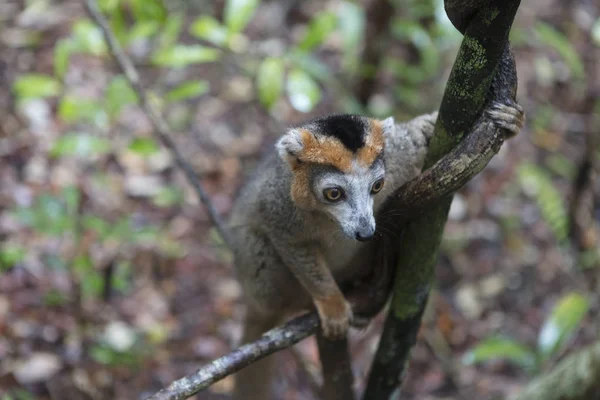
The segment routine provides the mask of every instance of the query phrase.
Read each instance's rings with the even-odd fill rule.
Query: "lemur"
[[[317,119],[287,131],[276,143],[276,151],[268,155],[242,190],[232,212],[231,229],[234,240],[236,272],[243,288],[247,310],[242,342],[250,342],[291,314],[314,305],[320,317],[324,336],[334,338],[345,335],[353,318],[352,308],[337,285],[359,275],[366,260],[354,259],[358,252],[376,233],[375,214],[387,196],[420,173],[429,140],[432,135],[437,112],[418,117],[406,123],[396,124],[392,117],[380,120],[354,115],[333,115]],[[245,391],[234,399],[268,399],[268,384],[265,380],[272,356],[239,372],[236,386],[252,388],[252,393]],[[515,133],[520,129],[522,114],[520,106],[496,105],[491,114],[498,125]]]
[[[430,113],[404,123],[396,123],[392,117],[381,120],[358,115],[334,115],[322,117],[290,129],[281,137],[242,189],[233,207],[230,224],[234,250],[236,272],[243,289],[247,308],[242,343],[251,342],[292,314],[313,307],[318,311],[324,336],[328,338],[345,336],[351,324],[366,323],[353,318],[353,309],[340,288],[351,281],[365,275],[365,269],[373,255],[376,241],[370,241],[378,231],[374,216],[386,198],[405,183],[420,174],[438,113]],[[234,400],[267,400],[270,395],[270,376],[273,355],[244,369],[237,374]],[[508,137],[518,133],[524,121],[523,109],[512,100],[501,98],[489,102],[484,113],[492,129],[503,128]]]

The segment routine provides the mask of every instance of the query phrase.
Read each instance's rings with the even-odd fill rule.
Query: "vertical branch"
[[[167,124],[148,96],[142,84],[138,73],[130,59],[123,50],[114,34],[111,30],[108,22],[99,9],[96,0],[82,0],[83,5],[92,19],[99,27],[108,46],[110,54],[123,73],[127,80],[134,90],[140,100],[142,108],[150,120],[153,127],[153,133],[160,143],[167,148],[174,160],[176,165],[182,172],[206,208],[213,223],[226,244],[231,248],[231,240],[224,223],[214,207],[210,198],[201,184],[194,170],[185,160],[170,136],[170,130]]]
[[[367,24],[364,43],[364,49],[361,58],[360,80],[357,83],[355,90],[357,98],[362,105],[366,106],[375,89],[377,72],[386,53],[387,35],[389,25],[394,13],[394,8],[389,0],[371,0],[367,6],[366,15]]]
[[[446,7],[455,22],[458,13],[463,18],[454,24],[465,34],[445,91],[431,144],[423,168],[428,168],[454,148],[477,119],[486,101],[500,59],[507,46],[508,33],[521,0],[446,0]],[[442,235],[452,198],[451,194],[443,198],[429,210],[407,224],[399,244],[399,257],[392,301],[380,343],[372,367],[363,399],[388,399],[398,392],[411,349],[415,343],[422,315],[434,277],[434,271]],[[395,206],[392,201],[383,206],[382,214]],[[474,11],[473,6],[480,6]]]
[[[319,356],[322,365],[323,383],[321,398],[325,400],[354,400],[355,396],[353,390],[353,375],[347,338],[333,341],[327,339],[323,336],[321,331],[317,331],[317,341],[319,352]]]

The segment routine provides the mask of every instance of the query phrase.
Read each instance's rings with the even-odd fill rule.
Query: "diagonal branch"
[[[230,353],[210,363],[192,374],[173,382],[168,386],[146,400],[176,400],[185,399],[206,388],[215,382],[271,354],[289,347],[316,332],[319,326],[319,320],[316,313],[311,313],[296,318],[280,327],[270,330],[256,341],[242,346]]]
[[[170,130],[167,124],[150,100],[140,80],[139,75],[130,59],[124,52],[110,27],[108,22],[99,9],[96,0],[82,0],[85,8],[90,16],[100,28],[107,43],[111,55],[140,99],[141,105],[151,122],[154,136],[166,147],[173,157],[177,166],[182,172],[206,208],[213,223],[226,244],[230,245],[231,241],[229,234],[222,219],[217,212],[192,167],[185,160],[174,142],[170,137]]]

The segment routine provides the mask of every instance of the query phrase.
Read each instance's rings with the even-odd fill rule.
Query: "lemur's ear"
[[[395,129],[395,121],[393,117],[389,117],[381,121],[382,128],[384,136],[388,136],[392,135]]]
[[[284,135],[277,141],[276,146],[278,153],[281,158],[289,163],[291,167],[295,166],[299,163],[298,157],[304,147],[301,135],[301,132],[297,129],[292,128]]]

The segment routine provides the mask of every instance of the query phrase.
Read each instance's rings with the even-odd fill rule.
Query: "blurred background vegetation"
[[[164,148],[152,139],[150,123],[139,107],[136,95],[111,61],[101,34],[77,0],[2,0],[0,12],[0,399],[139,399],[236,346],[243,308],[230,257],[190,188]],[[486,169],[455,196],[437,271],[438,279],[413,356],[403,395],[406,399],[493,399],[509,395],[571,351],[598,338],[600,182],[598,174],[600,107],[600,0],[538,0],[522,2],[511,36],[520,81],[518,97],[529,118],[521,135],[507,143]],[[141,73],[142,81],[169,123],[176,143],[204,182],[218,211],[226,216],[239,185],[287,125],[337,111],[407,119],[437,108],[461,37],[446,18],[441,0],[273,1],[245,0],[100,0],[100,4],[115,34]],[[282,399],[314,399],[309,379],[319,364],[313,339],[298,344],[296,353],[282,352],[278,393]],[[366,332],[354,332],[351,336],[358,388],[363,386],[382,321],[378,319]],[[227,398],[233,383],[229,377],[198,396],[202,399]]]

